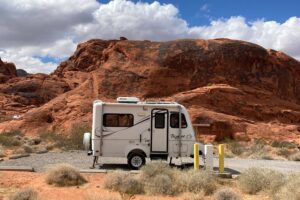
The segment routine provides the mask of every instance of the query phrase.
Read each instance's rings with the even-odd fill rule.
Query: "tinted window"
[[[161,129],[165,128],[165,113],[156,113],[155,116],[155,128]]]
[[[179,113],[172,113],[170,117],[170,126],[173,128],[179,128]],[[187,126],[187,124],[186,119],[184,114],[181,114],[181,126],[182,128],[186,128]]]
[[[133,126],[134,122],[134,119],[132,114],[104,114],[103,117],[103,125],[107,127],[129,127]]]

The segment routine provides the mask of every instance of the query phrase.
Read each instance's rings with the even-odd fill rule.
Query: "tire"
[[[131,169],[136,170],[140,169],[144,164],[145,166],[145,156],[141,153],[136,153],[135,152],[131,153],[128,157],[128,165],[129,165]]]
[[[83,142],[84,150],[89,151],[91,150],[91,134],[89,133],[84,133]]]

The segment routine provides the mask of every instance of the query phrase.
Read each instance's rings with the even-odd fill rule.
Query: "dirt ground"
[[[89,197],[100,197],[96,199],[101,199],[104,197],[113,197],[125,199],[145,200],[158,199],[168,200],[187,199],[183,196],[175,197],[164,196],[160,196],[138,195],[130,197],[131,196],[121,196],[119,193],[110,191],[103,188],[103,182],[107,174],[84,174],[84,176],[87,180],[89,182],[81,186],[67,187],[57,187],[49,185],[45,182],[45,173],[18,172],[0,172],[0,200],[6,200],[13,194],[19,190],[23,188],[32,188],[37,191],[40,199],[47,200],[56,200],[60,199],[65,200],[89,200],[88,196]],[[235,181],[232,181],[229,185],[235,190],[242,195],[244,200],[269,200],[268,196],[264,194],[252,195],[248,195],[242,194],[236,187]],[[214,198],[210,196],[207,196],[203,199],[208,200],[213,200]],[[224,185],[226,187],[226,181]]]

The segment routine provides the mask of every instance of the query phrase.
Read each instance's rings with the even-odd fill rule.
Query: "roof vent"
[[[117,100],[118,103],[137,103],[141,100],[139,98],[135,97],[118,97]]]

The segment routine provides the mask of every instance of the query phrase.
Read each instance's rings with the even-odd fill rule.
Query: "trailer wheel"
[[[145,163],[145,156],[143,154],[139,153],[136,153],[135,152],[131,153],[128,157],[128,164],[132,170],[133,169],[136,170],[142,167]]]

